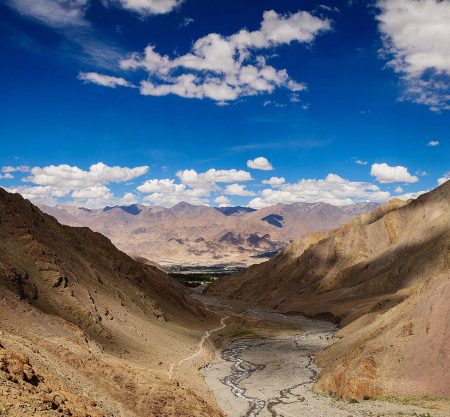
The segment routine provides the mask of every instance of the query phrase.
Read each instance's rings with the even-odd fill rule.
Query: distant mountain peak
[[[142,210],[142,207],[136,204],[131,204],[133,205],[125,206],[108,206],[102,209],[103,212],[107,212],[115,209],[119,209],[129,214],[136,215],[140,214]]]
[[[183,201],[182,201],[171,207],[173,209],[179,208],[194,207],[199,206]]]
[[[257,210],[247,207],[239,206],[236,206],[232,207],[215,207],[216,210],[220,212],[226,216],[237,216],[256,211]]]

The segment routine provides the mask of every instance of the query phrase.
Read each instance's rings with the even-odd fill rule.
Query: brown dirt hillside
[[[154,266],[143,265],[116,249],[108,239],[88,229],[63,226],[17,194],[10,194],[0,188],[0,414],[8,416],[48,415],[101,416],[220,416],[200,377],[193,371],[188,382],[167,379],[167,372],[170,365],[191,353],[206,327],[217,325],[217,319],[189,298],[183,288]]]
[[[309,235],[306,239],[294,242],[273,260],[250,268],[241,274],[215,282],[207,290],[208,294],[271,306],[285,312],[295,311],[341,321],[340,340],[320,355],[319,360],[324,368],[318,385],[319,389],[348,397],[391,395],[433,396],[450,398],[450,320],[450,181],[409,203],[392,201],[370,213],[362,215],[335,231]]]

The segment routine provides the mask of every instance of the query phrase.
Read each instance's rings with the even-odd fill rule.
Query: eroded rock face
[[[89,404],[90,400],[79,398],[69,400],[61,390],[54,390],[48,385],[43,376],[35,372],[28,356],[0,346],[0,412],[4,415],[13,417],[32,416],[73,416],[84,417],[88,416],[97,417],[103,416],[103,414],[98,412]]]

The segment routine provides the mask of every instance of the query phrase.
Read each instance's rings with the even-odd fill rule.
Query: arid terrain
[[[360,400],[365,397],[383,397],[450,398],[449,323],[450,259],[450,181],[410,202],[392,201],[367,214],[362,215],[334,231],[313,234],[288,246],[276,257],[265,263],[253,266],[241,273],[215,282],[207,288],[207,295],[241,302],[245,304],[269,307],[286,314],[300,312],[312,317],[326,319],[340,324],[337,341],[318,354],[318,364],[324,368],[315,387],[317,391],[341,397]]]
[[[304,414],[320,417],[426,416],[447,417],[450,412],[448,385],[448,340],[449,206],[450,182],[412,202],[391,201],[333,231],[314,233],[289,245],[275,258],[234,275],[217,280],[202,293],[201,287],[190,292],[150,262],[138,262],[116,249],[108,239],[84,227],[63,226],[18,195],[0,190],[0,337],[0,414],[7,416],[166,416],[293,417]]]
[[[106,236],[120,249],[133,256],[141,256],[164,266],[177,265],[249,265],[266,260],[292,240],[312,232],[332,229],[348,221],[354,216],[374,209],[378,205],[373,203],[361,203],[338,207],[323,203],[308,203],[280,204],[257,210],[241,207],[216,208],[207,206],[180,203],[171,208],[153,207],[138,205],[119,207],[108,207],[96,210],[66,206],[40,206],[43,211],[55,217],[63,224],[74,226],[85,226]]]
[[[17,194],[10,194],[0,189],[0,352],[0,415],[13,416],[164,416],[221,416],[212,396],[198,373],[170,379],[168,373],[173,364],[190,355],[206,329],[218,325],[220,318],[190,298],[184,288],[155,267],[142,265],[116,249],[107,238],[88,229],[63,226]]]
[[[414,417],[421,416],[448,417],[450,410],[450,402],[431,398],[365,397],[359,400],[348,400],[317,392],[314,388],[321,370],[315,361],[316,355],[325,348],[338,341],[335,333],[337,329],[335,325],[295,314],[282,314],[258,308],[240,308],[235,305],[233,309],[245,323],[239,331],[233,330],[233,324],[229,323],[231,328],[223,330],[232,338],[219,349],[211,362],[203,368],[206,381],[216,396],[218,404],[227,416],[293,417],[305,415],[315,417],[346,417],[350,416],[367,417]],[[218,303],[214,298],[205,298],[206,302]]]

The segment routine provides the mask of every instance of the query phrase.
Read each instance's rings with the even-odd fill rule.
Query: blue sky
[[[139,202],[169,206],[183,200],[214,205],[240,204],[260,207],[281,202],[324,201],[339,205],[359,201],[380,201],[432,189],[449,176],[450,136],[449,98],[450,56],[450,2],[437,0],[343,1],[333,2],[253,0],[244,2],[184,0],[34,0],[32,8],[27,0],[6,0],[0,7],[1,53],[5,60],[0,69],[2,77],[0,135],[2,143],[0,185],[39,203],[66,203],[93,207]]]

